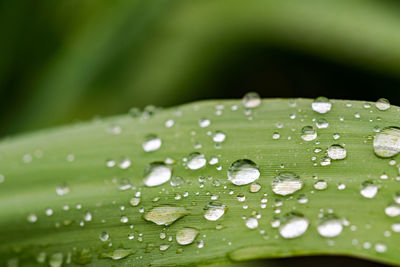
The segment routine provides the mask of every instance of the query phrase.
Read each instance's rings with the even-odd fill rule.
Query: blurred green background
[[[332,98],[369,100],[374,101],[381,97],[387,98],[394,104],[400,104],[400,2],[385,0],[346,0],[324,1],[319,0],[239,1],[206,0],[198,1],[82,0],[38,1],[18,0],[1,0],[0,5],[0,72],[1,136],[103,116],[125,113],[133,106],[142,108],[150,104],[166,107],[196,100],[215,98],[238,98],[248,91],[257,91],[264,97],[314,97],[322,95]]]

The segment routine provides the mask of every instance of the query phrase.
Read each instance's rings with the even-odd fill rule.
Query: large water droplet
[[[321,219],[318,226],[317,225],[317,229],[320,235],[324,237],[330,238],[338,236],[342,231],[343,230],[343,226],[341,221],[336,215],[332,214],[325,214]]]
[[[373,181],[366,181],[362,183],[360,193],[363,197],[368,198],[370,199],[375,197],[378,191],[378,186],[373,183]]]
[[[109,252],[105,252],[100,254],[100,258],[109,258],[113,260],[119,260],[127,257],[135,253],[135,250],[131,249],[116,249],[116,250]]]
[[[166,206],[158,206],[160,207],[155,207],[145,213],[143,217],[145,220],[150,221],[157,224],[158,225],[169,225],[176,221],[177,220],[189,214],[189,213],[184,207]]]
[[[217,202],[210,202],[204,209],[204,218],[210,221],[216,221],[220,219],[225,213],[227,209],[228,208],[224,205]]]
[[[242,100],[243,104],[246,108],[254,108],[260,105],[261,103],[261,99],[258,93],[254,92],[249,92],[245,94]]]
[[[271,184],[273,192],[276,194],[284,196],[292,194],[297,191],[301,189],[303,186],[303,182],[299,177],[297,174],[290,172],[282,172],[284,173],[279,173],[273,180]]]
[[[230,181],[236,185],[245,185],[253,182],[259,178],[260,174],[260,172],[258,167],[253,161],[246,159],[241,159],[232,163],[227,172],[229,182]]]
[[[286,214],[280,226],[279,230],[280,234],[283,238],[290,239],[298,237],[305,233],[309,225],[309,221],[300,213],[295,212],[291,212],[291,213]]]
[[[385,208],[385,214],[390,217],[396,217],[400,215],[400,205],[398,204],[391,204]]]
[[[192,170],[196,170],[201,168],[205,166],[207,162],[204,155],[198,152],[193,152],[188,156],[188,160],[187,164],[188,168]]]
[[[192,243],[193,243],[199,232],[197,229],[193,228],[186,227],[181,229],[176,233],[176,240],[178,244],[183,245],[188,245]]]
[[[301,134],[301,138],[305,141],[311,141],[316,139],[317,135],[317,133],[313,126],[304,126],[302,129]]]
[[[400,151],[400,128],[396,127],[389,127],[385,128],[380,132],[375,135],[373,145],[375,154],[380,157],[391,157],[397,155]]]
[[[313,111],[317,112],[321,114],[324,114],[330,111],[332,106],[332,104],[329,100],[328,98],[324,97],[317,97],[312,103],[312,107]]]
[[[162,143],[161,139],[156,135],[154,134],[150,134],[146,136],[144,141],[142,144],[143,150],[146,152],[150,152],[158,150],[161,147]]]
[[[384,111],[390,108],[390,106],[391,106],[389,101],[388,100],[384,98],[380,98],[380,100],[379,98],[375,104],[377,109],[382,110],[380,111]]]
[[[170,180],[172,173],[172,169],[162,162],[153,162],[148,165],[145,170],[143,175],[144,179],[144,183],[145,185],[150,187],[157,186],[163,184],[169,180]]]
[[[329,147],[327,151],[328,156],[333,160],[338,160],[346,158],[347,154],[347,152],[345,148],[340,145],[336,144],[334,144]]]
[[[258,220],[255,218],[251,218],[253,217],[249,218],[246,221],[246,227],[250,229],[254,229],[258,227]]]

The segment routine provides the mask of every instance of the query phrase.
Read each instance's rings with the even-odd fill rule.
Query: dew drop
[[[192,243],[196,238],[199,232],[197,229],[188,227],[187,227],[180,229],[176,234],[176,240],[179,245],[188,245]]]
[[[249,92],[245,94],[242,100],[243,104],[246,108],[254,108],[258,107],[261,103],[261,99],[258,93],[254,92]]]
[[[256,193],[260,191],[261,187],[261,185],[257,183],[252,183],[250,186],[250,192],[252,193]]]
[[[49,261],[49,263],[48,261],[50,267],[61,267],[63,263],[63,254],[59,252],[60,253],[55,253],[50,256]]]
[[[301,131],[301,138],[305,141],[311,141],[316,139],[317,135],[317,133],[313,126],[304,126]]]
[[[109,252],[105,252],[100,254],[100,258],[109,258],[113,260],[119,260],[127,257],[135,253],[135,250],[131,249],[116,249],[116,250]]]
[[[318,113],[323,114],[324,114],[330,111],[332,106],[332,104],[327,97],[317,97],[312,103],[312,110]]]
[[[246,221],[246,227],[250,229],[256,229],[258,226],[258,220],[256,218],[250,217],[252,218],[248,218]]]
[[[299,177],[297,174],[290,172],[282,172],[277,175],[273,180],[271,184],[272,186],[272,191],[276,194],[284,196],[292,194],[297,191],[301,189],[303,186],[303,182]]]
[[[145,152],[150,152],[158,150],[161,147],[162,143],[161,139],[156,135],[154,134],[150,134],[146,136],[143,143],[142,142],[142,147]]]
[[[188,168],[192,170],[196,170],[201,168],[205,166],[207,162],[204,155],[198,152],[193,152],[188,156],[188,160],[187,164]]]
[[[205,118],[201,118],[198,123],[200,124],[198,125],[202,128],[208,127],[211,123],[211,122],[210,120]]]
[[[323,118],[319,119],[318,119],[316,123],[317,128],[321,129],[328,128],[329,124],[327,120]]]
[[[329,147],[327,151],[328,156],[333,160],[338,160],[346,158],[347,154],[347,152],[345,148],[340,145],[336,144],[334,144]]]
[[[224,132],[220,131],[216,131],[213,135],[213,141],[216,143],[220,143],[224,142],[226,138],[226,134]]]
[[[280,134],[278,132],[274,132],[272,136],[272,137],[274,140],[278,140],[280,138]]]
[[[143,218],[148,221],[150,221],[158,225],[164,225],[166,226],[171,224],[181,218],[189,214],[188,209],[187,211],[184,207],[166,206],[159,206],[151,209],[144,214]]]
[[[305,233],[309,225],[309,221],[300,213],[295,212],[291,212],[291,213],[286,214],[279,228],[279,232],[282,237],[287,239],[291,239],[296,238],[300,236]]]
[[[366,181],[362,183],[360,193],[363,197],[371,199],[375,197],[378,191],[378,186],[376,185],[371,181]]]
[[[396,127],[389,127],[385,128],[380,132],[375,135],[373,143],[374,151],[377,156],[386,158],[388,157],[392,157],[396,155],[400,152],[400,128]]]
[[[118,165],[120,169],[126,169],[130,167],[131,165],[131,160],[129,158],[125,158],[121,160]]]
[[[391,106],[389,101],[388,100],[384,98],[380,98],[380,100],[379,98],[375,104],[376,108],[382,111],[388,110],[390,107]]]
[[[141,198],[139,197],[134,197],[130,199],[130,205],[134,207],[138,206],[140,204],[141,200]]]
[[[168,181],[170,180],[172,173],[172,169],[162,162],[151,162],[146,168],[143,175],[144,180],[144,184],[149,187],[157,186],[163,184]]]
[[[184,181],[182,177],[178,176],[174,176],[172,177],[170,182],[171,186],[176,187],[183,185]]]
[[[232,182],[233,184],[241,186],[242,185],[246,185],[253,182],[259,178],[260,174],[259,168],[258,167],[253,161],[246,159],[241,159],[232,163],[228,170],[227,174],[228,176],[228,180]]]
[[[328,187],[328,183],[324,180],[317,180],[319,181],[315,182],[314,187],[316,190],[324,190]]]
[[[209,221],[216,221],[220,219],[225,213],[227,211],[227,207],[224,205],[220,203],[216,202],[210,202],[204,209],[204,218],[208,220]]]
[[[107,232],[101,232],[99,236],[99,239],[103,242],[104,242],[108,241],[110,236],[109,235]]]
[[[29,214],[27,217],[27,221],[30,223],[36,223],[38,218],[37,219],[37,215],[32,213],[33,214]]]
[[[317,229],[320,235],[327,238],[330,238],[338,236],[342,231],[343,230],[343,226],[341,221],[336,215],[332,214],[326,214],[321,218],[318,227],[317,225]]]
[[[400,215],[400,205],[396,204],[390,204],[389,206],[385,208],[385,214],[390,217],[396,217]]]
[[[60,185],[61,186],[56,187],[56,191],[57,195],[62,196],[67,195],[70,191],[69,186],[68,188],[67,184],[64,183]]]

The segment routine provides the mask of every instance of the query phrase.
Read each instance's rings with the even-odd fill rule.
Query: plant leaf
[[[135,119],[127,115],[38,132],[4,140],[0,145],[0,263],[40,266],[45,262],[52,266],[88,264],[88,266],[194,265],[246,260],[258,258],[275,258],[302,255],[349,255],[400,266],[398,218],[387,216],[384,210],[391,204],[395,207],[396,194],[399,190],[397,158],[380,158],[374,154],[373,137],[379,129],[398,125],[399,108],[394,106],[385,111],[378,110],[372,102],[332,100],[332,110],[325,114],[313,112],[310,99],[271,99],[262,101],[260,106],[247,111],[238,100],[204,101],[150,114],[146,112]],[[158,225],[143,218],[144,213],[161,206],[181,207],[170,226]],[[164,184],[148,187],[143,184],[143,175],[149,175],[149,163],[158,162],[150,166],[162,166],[162,162],[172,170],[172,177]],[[231,170],[230,177],[241,174],[240,184],[249,179],[255,182],[238,186],[232,183],[227,174],[231,163],[247,158],[245,171]],[[150,133],[162,139],[162,146],[156,151],[144,152],[142,143]],[[346,158],[328,161],[326,151],[332,145],[339,145],[346,150]],[[304,233],[298,233],[300,227],[274,228],[279,221],[283,225],[291,222],[308,223]],[[366,198],[359,191],[372,183],[377,189],[376,197]],[[318,136],[314,140],[306,141],[301,136],[310,133],[304,126],[313,126]],[[227,138],[218,137],[220,144],[213,142],[213,134],[218,131],[224,133]],[[194,238],[194,243],[182,246],[176,242],[177,231],[185,244]],[[218,219],[214,221],[205,219],[204,212],[213,212]],[[332,158],[342,158],[343,154],[339,147],[335,147]],[[318,232],[334,235],[338,228],[342,227],[341,234],[328,238],[321,236]],[[330,124],[327,128],[317,128],[322,117]],[[273,183],[285,182],[272,190]],[[154,177],[164,172],[159,168]],[[332,223],[320,228],[327,221]]]

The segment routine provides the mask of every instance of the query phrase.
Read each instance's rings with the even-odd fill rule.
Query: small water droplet
[[[328,183],[324,180],[317,180],[319,181],[315,182],[314,187],[315,189],[320,190],[324,190],[328,187]]]
[[[211,122],[210,120],[205,118],[201,118],[198,123],[200,124],[198,125],[202,128],[208,127],[211,123]]]
[[[252,193],[256,193],[260,191],[261,187],[261,185],[257,183],[252,183],[250,186],[250,192]]]
[[[258,226],[258,220],[255,218],[251,217],[247,219],[246,222],[246,227],[250,229],[256,229]]]
[[[272,186],[272,191],[276,194],[284,196],[292,194],[297,191],[301,189],[303,186],[303,182],[299,177],[297,174],[290,172],[282,172],[277,175],[273,180],[271,184]]]
[[[201,168],[205,166],[207,162],[204,155],[198,152],[193,152],[188,156],[188,160],[187,164],[188,168],[192,170],[196,170]]]
[[[374,151],[377,156],[386,158],[388,157],[392,157],[396,155],[400,152],[400,128],[396,127],[389,127],[385,128],[380,132],[375,135],[373,143]]]
[[[379,253],[383,253],[386,252],[387,248],[386,245],[385,245],[381,243],[377,243],[376,245],[375,243],[375,251]]]
[[[400,205],[398,204],[391,204],[385,208],[385,214],[390,217],[396,217],[400,215]]]
[[[70,191],[70,190],[67,184],[65,183],[61,184],[61,185],[56,187],[56,191],[57,195],[62,196],[67,195]]]
[[[37,219],[37,215],[32,213],[28,215],[27,218],[28,222],[32,223],[36,223],[38,218]]]
[[[309,221],[300,213],[295,212],[291,212],[291,213],[286,214],[284,218],[280,224],[279,232],[282,237],[287,239],[291,239],[296,238],[300,236],[305,233],[308,228],[309,224]]]
[[[319,119],[318,119],[316,123],[317,128],[321,129],[328,128],[329,124],[327,120],[323,118]]]
[[[261,99],[258,93],[254,92],[249,92],[245,94],[242,100],[243,104],[246,108],[253,108],[258,107],[261,103]]]
[[[317,227],[317,229],[320,235],[327,238],[330,238],[338,236],[342,231],[343,230],[343,226],[341,221],[336,215],[332,214],[325,214],[320,220],[319,224]]]
[[[131,165],[131,160],[128,158],[123,158],[119,163],[118,165],[120,169],[126,169],[130,167]]]
[[[328,156],[333,160],[338,160],[346,158],[347,154],[347,152],[345,148],[340,145],[336,144],[334,144],[329,147],[327,151]]]
[[[156,135],[154,134],[150,134],[146,136],[142,144],[143,150],[146,152],[150,152],[158,150],[161,147],[162,143],[161,139]]]
[[[389,101],[388,100],[384,98],[380,98],[380,100],[379,98],[375,104],[377,109],[381,110],[382,111],[388,110],[390,107],[391,106]]]
[[[178,176],[174,176],[172,177],[170,182],[171,186],[175,187],[180,186],[184,184],[184,181],[182,177]]]
[[[48,261],[50,267],[61,267],[63,263],[63,254],[59,252],[60,253],[55,253],[50,256],[49,261],[49,263]]]
[[[280,134],[278,132],[274,132],[272,136],[272,137],[274,140],[278,140],[280,138]]]
[[[253,182],[259,178],[260,174],[260,172],[258,167],[253,161],[246,159],[241,159],[232,163],[227,172],[229,182],[230,181],[236,185],[245,185]]]
[[[109,235],[107,232],[101,232],[99,236],[99,239],[104,242],[108,241],[110,236]]]
[[[192,243],[196,238],[199,232],[197,229],[188,227],[187,227],[180,229],[176,234],[176,240],[178,244],[183,245],[188,245]]]
[[[146,168],[143,175],[144,179],[144,184],[149,187],[157,186],[163,184],[168,181],[169,181],[172,175],[172,169],[162,162],[151,162]]]
[[[324,114],[330,111],[332,106],[332,104],[327,97],[317,97],[312,103],[312,110],[318,113],[323,114]]]
[[[378,186],[373,183],[373,181],[366,181],[362,183],[360,193],[363,197],[371,199],[375,197],[378,191]]]
[[[316,139],[317,135],[317,133],[313,126],[304,126],[301,131],[301,138],[305,141],[311,141]]]
[[[119,260],[127,257],[135,253],[135,250],[131,249],[116,249],[116,250],[109,252],[105,252],[100,254],[100,258],[109,258],[113,260]]]
[[[138,206],[140,204],[141,200],[141,198],[139,197],[134,197],[130,199],[130,205],[134,207]]]
[[[210,202],[204,209],[204,218],[208,220],[209,221],[216,221],[220,219],[225,213],[227,211],[227,207],[224,205],[220,203],[216,202]]]
[[[158,225],[164,225],[166,226],[171,224],[181,218],[189,214],[189,211],[184,208],[185,207],[167,206],[159,206],[151,209],[144,214],[143,218],[148,221],[150,221]]]
[[[224,142],[226,138],[226,134],[224,132],[220,131],[216,131],[213,135],[213,141],[216,143],[220,143]]]

